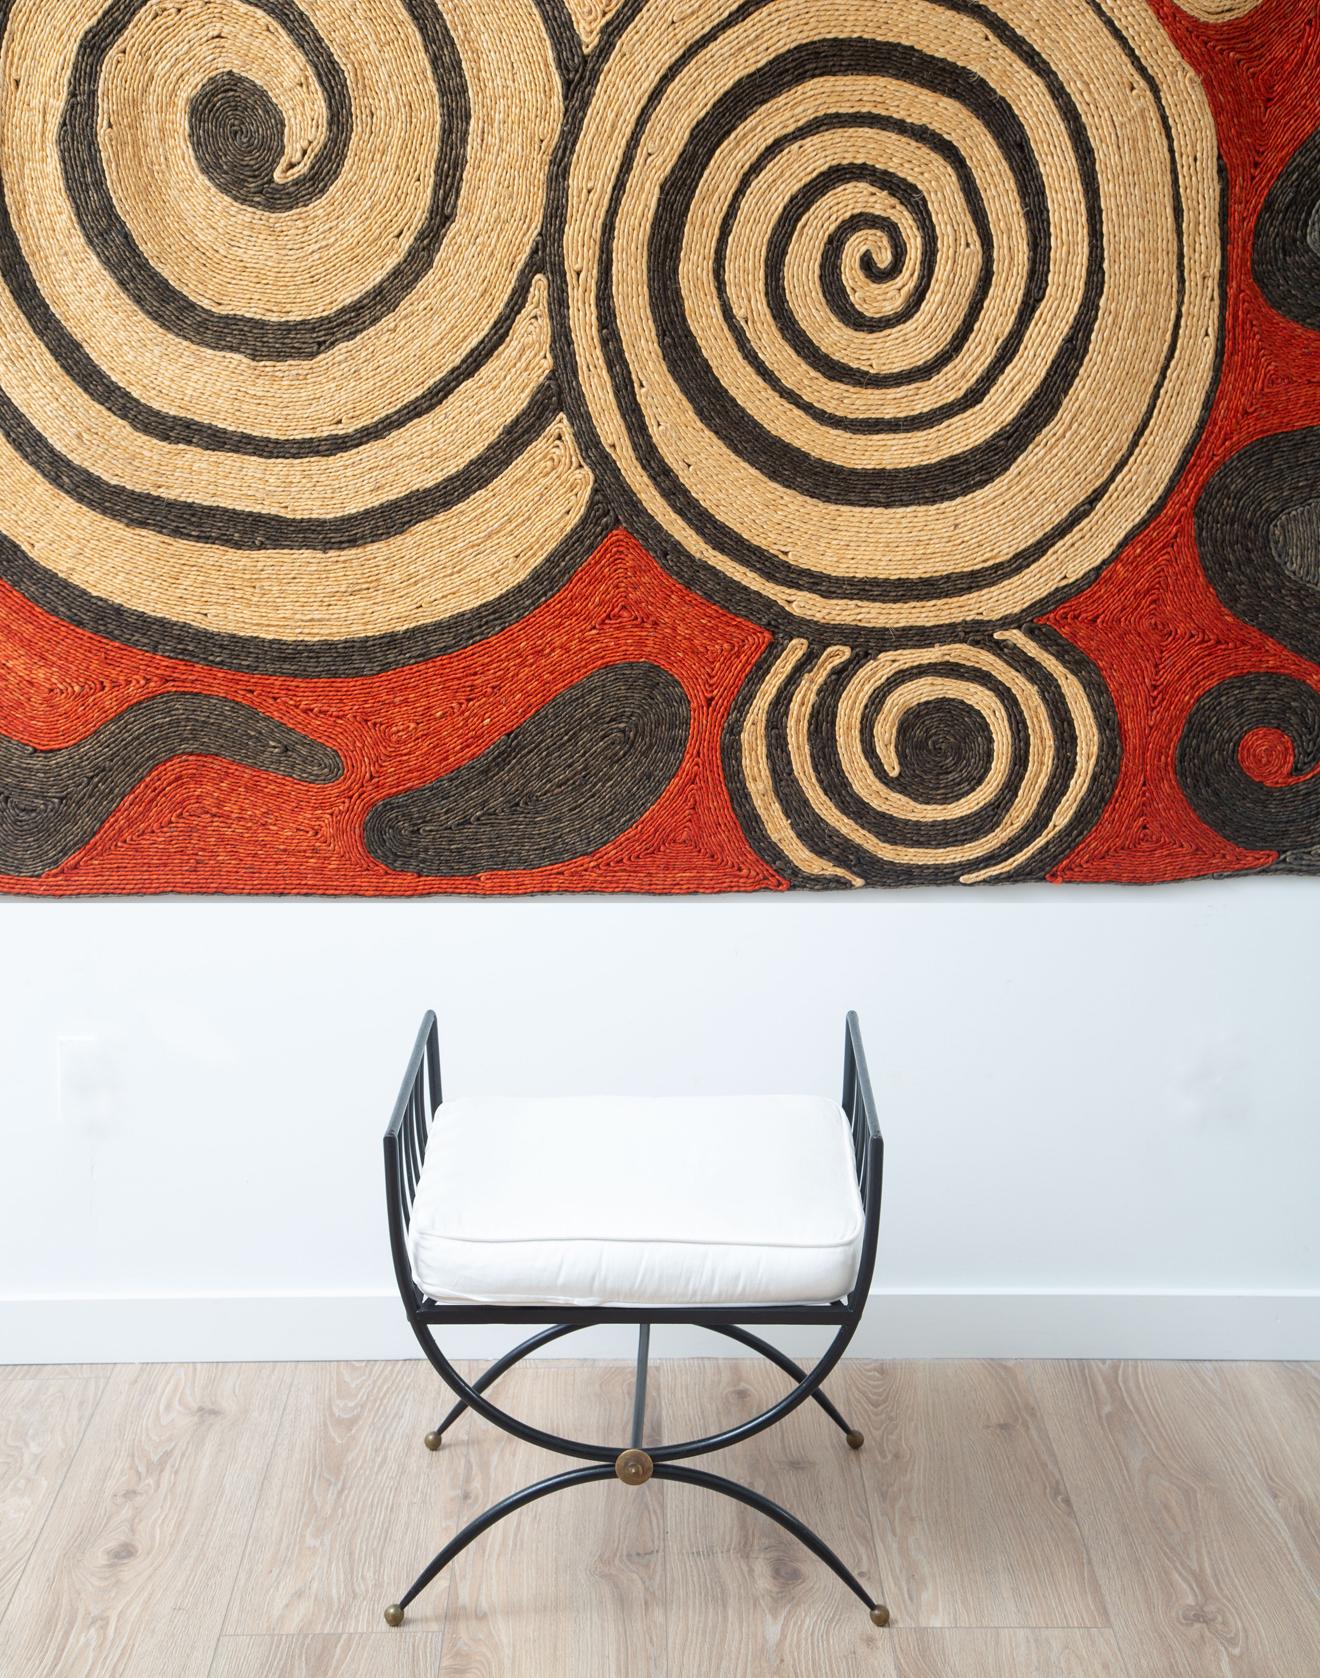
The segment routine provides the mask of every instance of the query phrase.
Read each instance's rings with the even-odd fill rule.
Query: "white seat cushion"
[[[419,1289],[437,1301],[508,1305],[707,1305],[829,1302],[849,1292],[857,1275],[864,1223],[849,1128],[841,1108],[823,1097],[771,1096],[724,1098],[461,1099],[442,1103],[435,1114],[408,1235],[412,1272]]]

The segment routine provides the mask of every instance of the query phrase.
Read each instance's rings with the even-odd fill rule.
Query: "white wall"
[[[866,1351],[1320,1356],[1320,1113],[1316,1077],[1320,882],[1257,878],[1149,889],[1019,887],[702,899],[0,902],[0,1091],[5,1139],[0,1197],[0,1359],[378,1354],[404,1350],[384,1239],[378,1141],[422,1009],[438,1009],[448,1092],[713,1091],[835,1088],[844,1009],[860,1009],[886,1132],[888,1172],[876,1302],[862,1343]]]

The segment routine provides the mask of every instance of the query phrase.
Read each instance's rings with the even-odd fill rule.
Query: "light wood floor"
[[[463,1520],[524,1483],[571,1466],[466,1416],[435,1456],[421,1446],[447,1397],[428,1365],[417,1363],[0,1368],[0,1672],[7,1678],[752,1678],[765,1674],[894,1678],[1317,1678],[1320,1673],[1320,1365],[848,1362],[828,1388],[867,1443],[855,1454],[814,1405],[705,1465],[757,1487],[813,1524],[894,1612],[886,1632],[818,1562],[765,1518],[701,1489],[654,1482],[636,1490],[614,1482],[563,1492],[513,1516],[475,1542],[390,1631],[380,1615]],[[504,1377],[499,1400],[528,1419],[588,1438],[627,1437],[632,1370],[613,1364],[536,1361]],[[653,1366],[648,1436],[690,1437],[750,1414],[784,1391],[783,1378],[763,1363],[683,1360]]]

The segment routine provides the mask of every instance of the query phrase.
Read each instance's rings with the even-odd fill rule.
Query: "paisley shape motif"
[[[343,766],[335,751],[250,707],[224,698],[200,694],[166,694],[139,701],[74,744],[44,751],[0,735],[0,872],[18,876],[37,876],[57,866],[92,839],[122,800],[156,767],[184,754],[212,756],[304,782],[321,783],[338,779]]]
[[[1293,153],[1270,190],[1256,224],[1252,252],[1253,277],[1275,309],[1301,325],[1320,331],[1320,127]]]
[[[1197,550],[1208,578],[1228,610],[1304,657],[1320,662],[1320,426],[1264,436],[1236,453],[1212,478],[1196,503]]]
[[[481,755],[435,781],[378,803],[366,818],[365,839],[370,854],[396,871],[435,876],[474,876],[492,872],[531,869],[591,854],[622,834],[647,812],[668,786],[685,754],[691,711],[681,683],[655,664],[632,662],[604,667],[560,694]]]

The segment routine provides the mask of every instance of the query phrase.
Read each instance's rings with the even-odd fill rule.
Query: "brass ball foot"
[[[443,1435],[439,1432],[434,1430],[425,1434],[424,1443],[428,1451],[434,1452],[439,1450],[443,1443]]]
[[[849,1430],[846,1435],[846,1442],[850,1449],[857,1450],[861,1448],[864,1442],[864,1434],[858,1430]]]
[[[878,1604],[870,1610],[870,1618],[877,1627],[887,1627],[890,1622],[890,1612],[886,1605]]]
[[[384,1609],[384,1617],[388,1626],[397,1627],[403,1623],[405,1616],[404,1609],[398,1604],[393,1604]]]

